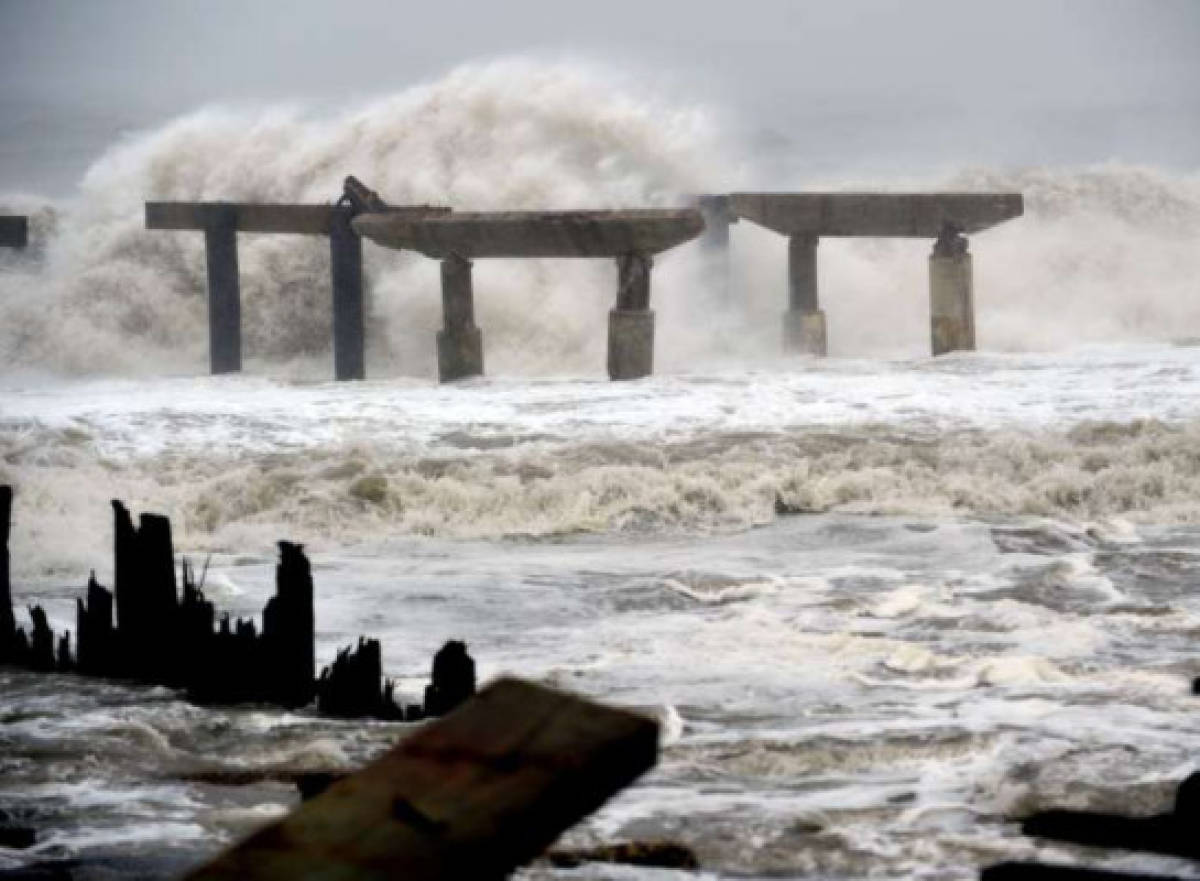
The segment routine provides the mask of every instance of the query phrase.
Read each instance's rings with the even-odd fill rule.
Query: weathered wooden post
[[[237,213],[234,205],[218,205],[209,213],[204,231],[205,235],[209,304],[210,360],[213,375],[241,371],[241,312],[237,241]]]
[[[115,672],[113,613],[113,596],[109,591],[97,583],[93,573],[88,581],[86,601],[77,598],[76,627],[76,644],[77,666],[81,675],[108,676]]]
[[[48,619],[44,610],[41,606],[30,606],[28,611],[32,622],[28,663],[30,669],[36,672],[54,672],[57,667],[55,652],[55,645],[54,634],[48,623]]]
[[[139,527],[135,529],[128,509],[119,501],[113,499],[114,523],[114,590],[119,632],[120,673],[134,678],[165,685],[178,685],[180,647],[174,637],[177,597],[170,521],[165,516],[147,513],[140,516]]]
[[[932,355],[936,356],[952,351],[961,350],[972,351],[976,348],[973,292],[972,257],[968,249],[968,241],[957,226],[946,224],[935,243],[929,261],[931,340]]]
[[[424,713],[430,716],[441,716],[451,711],[474,695],[476,690],[475,664],[462,641],[450,640],[433,657],[431,684],[425,690]]]
[[[13,492],[11,486],[4,485],[0,487],[0,664],[14,660],[16,653],[16,630],[15,619],[12,608],[10,577],[10,562],[8,546]]]
[[[616,307],[609,312],[608,356],[607,363],[609,377],[613,380],[629,380],[649,376],[653,371],[654,327],[654,313],[649,308],[651,271],[654,258],[642,253],[628,253],[617,258],[618,280]]]
[[[276,568],[276,593],[264,607],[262,640],[267,658],[267,700],[291,708],[303,706],[311,701],[315,693],[314,614],[311,567],[300,545],[285,541],[279,541],[280,560]]]
[[[441,275],[444,327],[436,336],[439,378],[443,382],[484,374],[482,332],[474,323],[472,271],[472,262],[457,253],[450,253],[441,262]]]
[[[362,240],[349,225],[356,210],[347,207],[335,209],[331,215],[330,232],[334,366],[336,380],[360,380],[365,378],[365,363]]]
[[[784,316],[784,351],[823,356],[827,354],[827,336],[825,315],[819,306],[817,252],[820,238],[814,235],[797,234],[789,236],[788,283],[789,298],[788,309]]]

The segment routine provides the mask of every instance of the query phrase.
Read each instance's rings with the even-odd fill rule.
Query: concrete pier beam
[[[472,261],[453,252],[441,260],[441,269],[444,327],[437,335],[437,345],[439,380],[445,382],[483,374],[482,331],[474,324],[472,269]]]
[[[365,345],[362,248],[361,238],[351,228],[353,213],[350,209],[342,209],[331,218],[330,240],[332,293],[332,318],[334,369],[336,381],[365,379]]]
[[[206,256],[209,304],[210,362],[213,375],[241,371],[241,317],[240,288],[237,247],[237,218],[232,206],[227,211],[214,211],[205,227]]]
[[[803,234],[789,235],[788,286],[788,308],[783,321],[784,348],[786,352],[823,356],[827,354],[827,339],[825,315],[819,304],[817,258],[818,236]]]
[[[952,351],[972,351],[976,348],[972,264],[967,241],[956,228],[948,226],[936,242],[929,260],[931,337],[932,354],[936,356]]]
[[[654,313],[649,308],[651,271],[654,260],[648,254],[630,253],[617,258],[618,274],[617,306],[609,312],[608,360],[608,373],[611,380],[627,380],[640,378],[651,374],[653,369],[654,328]]]
[[[722,306],[728,306],[732,298],[730,251],[730,226],[738,220],[731,209],[728,195],[705,195],[698,198],[697,205],[704,220],[704,230],[699,239],[707,288],[713,293],[715,302]]]

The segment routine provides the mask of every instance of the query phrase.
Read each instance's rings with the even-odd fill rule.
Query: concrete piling
[[[442,261],[443,292],[447,328],[438,335],[439,372],[443,380],[482,373],[481,343],[470,312],[470,258],[617,258],[619,279],[616,307],[609,313],[608,370],[611,379],[632,379],[651,374],[653,358],[654,314],[649,310],[651,256],[696,237],[704,230],[704,219],[696,209],[644,209],[609,211],[481,212],[447,214],[440,216],[395,216],[380,212],[360,215],[353,222],[354,231],[386,247],[417,251]]]
[[[956,349],[974,349],[974,323],[971,280],[971,260],[963,234],[982,231],[1023,214],[1023,196],[1016,193],[730,193],[727,197],[730,213],[789,237],[789,311],[784,319],[785,349],[826,355],[826,322],[817,297],[816,247],[820,237],[895,237],[918,238],[939,237],[930,266],[933,353],[937,354]]]
[[[966,238],[960,235],[956,229],[948,227],[938,239],[929,260],[931,339],[932,354],[936,356],[953,351],[971,351],[976,350],[972,266],[972,259]]]
[[[722,306],[728,306],[732,299],[730,252],[730,227],[737,219],[730,209],[728,195],[705,195],[698,198],[697,206],[703,216],[705,227],[699,239],[704,268],[706,286],[713,294],[714,302]]]
[[[611,380],[637,379],[651,374],[653,370],[654,314],[649,308],[651,271],[654,260],[647,254],[631,253],[617,258],[618,272],[618,286],[616,307],[609,312],[608,361],[608,373]]]
[[[436,335],[439,379],[444,382],[483,374],[482,331],[474,324],[472,269],[472,262],[453,252],[441,261],[441,273],[444,326]]]
[[[360,380],[365,378],[365,341],[363,285],[362,241],[350,226],[354,210],[347,208],[333,213],[330,224],[330,249],[331,259],[333,354],[336,380]]]
[[[797,234],[789,236],[788,284],[789,304],[783,322],[784,348],[788,353],[801,353],[822,356],[827,355],[827,339],[825,315],[819,305],[817,258],[818,236]]]
[[[0,247],[6,247],[20,249],[27,247],[28,243],[28,218],[24,216],[0,216]]]
[[[210,361],[213,375],[241,371],[241,316],[240,289],[237,246],[237,222],[235,209],[230,205],[227,211],[214,212],[205,229],[209,305]]]

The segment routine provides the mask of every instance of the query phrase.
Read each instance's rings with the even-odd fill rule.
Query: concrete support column
[[[360,380],[365,378],[365,342],[363,288],[362,242],[349,224],[353,213],[348,209],[336,210],[331,218],[330,239],[332,294],[332,319],[334,370],[336,380]]]
[[[441,273],[444,321],[444,327],[437,335],[437,345],[439,380],[444,382],[483,374],[482,331],[474,324],[472,272],[472,262],[457,254],[452,254],[441,261]]]
[[[241,315],[239,274],[237,248],[236,211],[231,207],[221,212],[205,227],[206,256],[209,304],[210,362],[213,375],[241,371]]]
[[[28,219],[24,216],[0,216],[0,247],[25,248],[28,243]]]
[[[731,303],[730,225],[736,221],[736,216],[730,211],[728,197],[723,195],[699,196],[698,207],[704,219],[705,229],[698,240],[704,265],[705,283],[714,296],[714,301],[721,306],[727,306]]]
[[[972,267],[972,260],[966,239],[952,232],[939,238],[929,259],[931,333],[931,348],[934,356],[957,350],[973,351],[975,347],[975,330]]]
[[[789,237],[788,281],[789,307],[783,321],[784,349],[790,353],[802,353],[823,356],[827,354],[827,339],[825,314],[819,307],[817,258],[818,236],[794,235]]]
[[[654,313],[649,309],[651,272],[653,261],[650,255],[631,253],[617,258],[618,272],[618,286],[616,307],[609,312],[608,371],[611,380],[637,379],[651,374],[653,366],[654,330]]]

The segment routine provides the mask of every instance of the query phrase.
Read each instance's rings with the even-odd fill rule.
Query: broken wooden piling
[[[12,608],[10,576],[10,560],[8,547],[13,493],[10,486],[0,486],[0,663],[14,662],[16,655],[16,626]]]
[[[295,709],[317,700],[319,712],[334,716],[413,721],[447,712],[475,693],[475,668],[463,642],[448,641],[434,657],[432,683],[426,694],[426,704],[396,705],[393,683],[383,678],[379,641],[360,639],[357,649],[345,649],[318,679],[315,675],[314,589],[310,564],[300,544],[280,541],[274,593],[263,608],[261,633],[252,620],[217,616],[187,560],[182,561],[182,591],[177,589],[170,519],[162,515],[142,513],[135,528],[130,512],[120,501],[112,501],[114,532],[114,589],[109,591],[90,574],[85,597],[76,600],[75,656],[69,631],[56,636],[42,607],[30,606],[31,633],[16,626],[12,609],[7,542],[12,508],[12,488],[0,485],[0,661],[37,672],[74,671],[87,676],[129,678],[148,684],[184,689],[189,700],[199,704],[263,703]]]
[[[441,716],[451,711],[475,694],[476,682],[474,661],[467,652],[466,643],[459,641],[449,641],[434,655],[431,682],[425,693],[424,708],[426,715]]]

